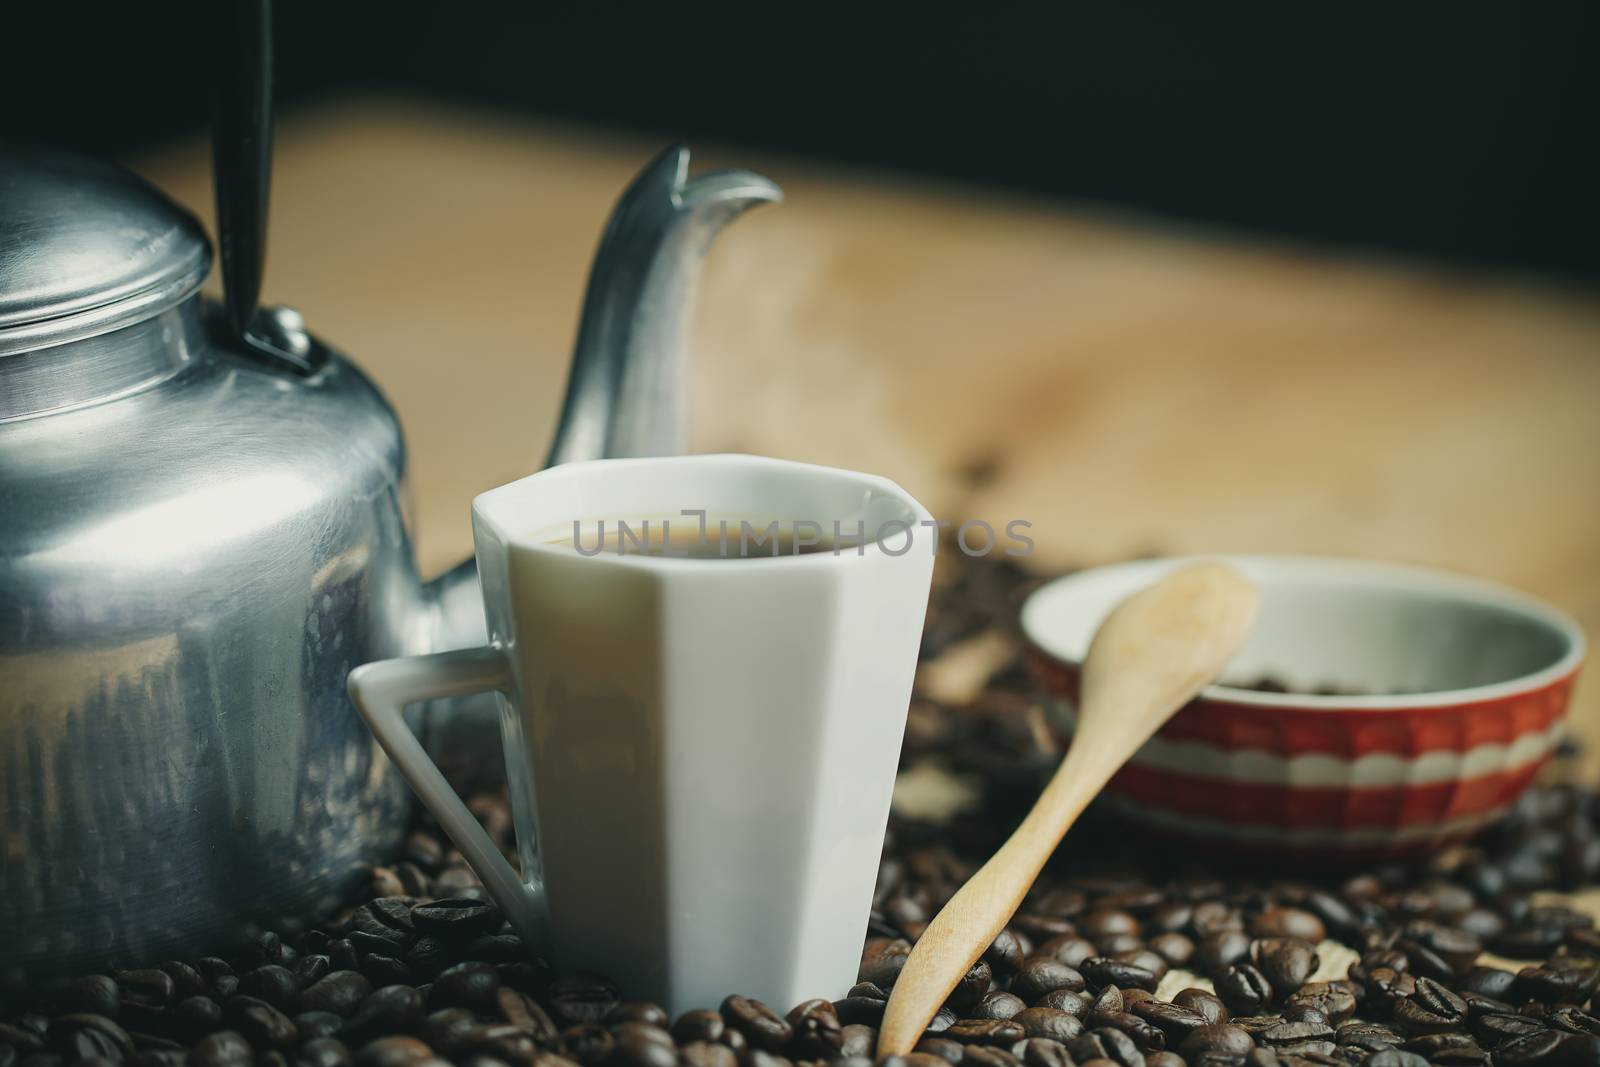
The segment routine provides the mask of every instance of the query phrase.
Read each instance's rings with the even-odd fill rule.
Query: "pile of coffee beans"
[[[1543,784],[1479,841],[1412,867],[1382,867],[1332,879],[1271,877],[1217,857],[1176,855],[1091,810],[1032,890],[1015,918],[964,977],[914,1053],[887,1067],[1600,1067],[1600,930],[1562,895],[1600,882],[1600,794],[1569,784]],[[738,995],[673,1018],[595,975],[553,973],[531,959],[459,856],[430,822],[410,836],[393,865],[371,871],[366,897],[321,927],[289,936],[266,932],[234,957],[172,961],[59,983],[0,1013],[0,1067],[130,1063],[145,1067],[400,1067],[454,1062],[485,1067],[872,1067],[883,1007],[913,945],[933,916],[1020,818],[1054,755],[1020,667],[1002,667],[973,706],[953,708],[920,698],[907,736],[907,760],[938,762],[982,781],[982,806],[943,824],[894,819],[881,867],[857,985],[834,998],[771,1006]],[[1029,576],[993,562],[967,565],[934,600],[927,654],[1010,621]],[[491,834],[509,851],[512,829],[503,796],[481,796],[472,806]]]

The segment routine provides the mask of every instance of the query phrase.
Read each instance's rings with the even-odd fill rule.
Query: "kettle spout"
[[[626,191],[606,226],[590,275],[565,400],[547,465],[587,459],[678,454],[686,444],[685,391],[682,386],[684,335],[700,260],[721,228],[750,207],[783,199],[779,187],[763,177],[741,170],[722,171],[688,179],[689,149],[679,144],[666,150],[642,171]]]
[[[723,171],[688,179],[689,150],[676,145],[660,155],[633,180],[607,223],[590,275],[564,404],[547,466],[582,459],[676,454],[683,451],[686,435],[682,373],[684,331],[701,258],[721,228],[751,206],[782,200],[781,190],[769,180],[745,171]],[[504,767],[484,755],[493,751],[500,730],[498,700],[492,693],[427,701],[417,732],[437,764],[458,784],[491,784],[500,778]],[[423,589],[419,640],[430,652],[480,645],[488,640],[475,561],[467,559]]]

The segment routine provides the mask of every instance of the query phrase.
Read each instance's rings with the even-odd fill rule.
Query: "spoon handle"
[[[943,907],[919,938],[894,985],[880,1028],[878,1055],[903,1055],[911,1050],[946,997],[1006,925],[1068,829],[1121,765],[1174,713],[1223,670],[1249,632],[1256,611],[1256,590],[1233,570],[1213,563],[1178,570],[1120,604],[1099,628],[1085,662],[1077,731],[1071,748],[1034,805],[1010,838]]]

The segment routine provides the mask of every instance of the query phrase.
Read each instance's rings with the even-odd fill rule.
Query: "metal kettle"
[[[399,842],[411,801],[348,703],[344,676],[363,661],[481,641],[483,625],[471,560],[428,586],[419,580],[405,521],[405,445],[394,413],[370,380],[287,309],[258,310],[270,141],[266,5],[237,4],[239,59],[215,138],[225,302],[200,296],[212,255],[198,221],[133,175],[101,162],[0,145],[0,946],[0,986],[32,985],[51,976],[226,949],[261,927],[310,920],[334,907]],[[604,231],[590,279],[563,413],[549,462],[680,450],[679,341],[699,257],[721,227],[747,207],[780,198],[776,185],[743,171],[687,178],[688,150],[674,147],[651,163],[626,191]],[[496,709],[481,705],[427,706],[419,728],[445,760],[498,762]]]

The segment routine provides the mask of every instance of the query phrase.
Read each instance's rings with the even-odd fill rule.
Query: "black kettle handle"
[[[223,24],[217,76],[218,95],[212,140],[214,176],[226,324],[235,341],[254,353],[304,374],[314,370],[308,338],[297,329],[298,316],[282,317],[258,310],[266,252],[272,142],[272,0],[222,0],[218,7]]]

